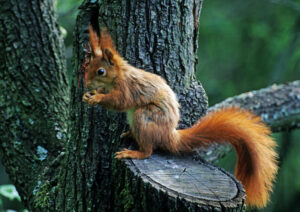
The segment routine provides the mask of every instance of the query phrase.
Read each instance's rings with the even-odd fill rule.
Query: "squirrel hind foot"
[[[120,160],[121,159],[125,158],[138,159],[145,159],[151,156],[152,152],[153,151],[148,152],[150,151],[146,151],[142,152],[144,151],[133,150],[123,149],[122,151],[116,152],[115,158]]]

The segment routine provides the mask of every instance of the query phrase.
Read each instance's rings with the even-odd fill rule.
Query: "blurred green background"
[[[284,83],[295,80],[300,79],[300,1],[284,0],[256,0],[246,1],[234,0],[230,1],[214,0],[204,1],[200,19],[200,26],[197,77],[203,85],[208,95],[210,105],[220,102],[226,98],[245,92],[266,87],[274,83]],[[279,154],[280,167],[271,200],[267,207],[261,210],[248,210],[253,211],[293,212],[300,211],[300,130],[273,134],[278,144],[277,150]],[[220,165],[233,173],[235,157],[233,151],[216,165]]]
[[[248,1],[234,0],[230,1],[214,0],[205,0],[203,6],[200,19],[197,77],[202,83],[208,95],[210,105],[220,102],[228,97],[252,90],[263,88],[275,83],[284,83],[295,80],[300,79],[300,0],[254,0]],[[278,143],[280,166],[279,172],[270,204],[264,209],[248,211],[287,211],[292,212],[300,211],[300,206],[298,202],[300,198],[300,141],[300,129],[289,132],[278,133],[273,135]],[[59,23],[66,31],[65,39],[68,70],[71,74],[72,39],[75,21],[80,1],[76,0],[57,1],[57,12]],[[19,211],[23,208],[11,187],[0,187],[0,211],[6,211],[10,209]],[[235,152],[231,152],[217,164],[232,172],[235,164]],[[10,183],[3,167],[0,164],[0,185],[6,185]]]

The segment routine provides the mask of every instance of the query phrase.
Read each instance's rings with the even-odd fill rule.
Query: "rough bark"
[[[63,144],[66,142],[67,122],[69,95],[65,73],[65,64],[63,42],[56,22],[52,1],[13,1],[0,1],[0,80],[0,117],[1,121],[0,128],[0,153],[3,163],[10,178],[17,188],[26,206],[31,209],[40,204],[36,197],[42,194],[43,187],[51,187],[56,183],[55,176],[58,171],[51,162],[61,153]]]
[[[294,128],[299,128],[300,118],[300,81],[295,81],[286,84],[280,85],[275,84],[267,88],[262,89],[257,91],[252,91],[233,97],[229,98],[218,104],[210,108],[210,110],[215,110],[224,107],[232,105],[247,109],[248,109],[261,116],[263,121],[267,123],[271,128],[273,132],[278,132],[286,130],[290,130]]]
[[[74,53],[74,68],[70,100],[65,72],[64,57],[59,30],[55,18],[51,1],[0,1],[0,74],[0,116],[3,121],[0,125],[0,154],[7,171],[17,188],[27,208],[31,211],[186,211],[232,211],[243,210],[245,195],[240,183],[224,171],[200,161],[196,162],[189,157],[178,158],[161,153],[153,155],[150,159],[143,161],[128,160],[119,162],[113,159],[114,153],[122,145],[119,136],[126,128],[124,115],[107,111],[99,107],[89,107],[81,102],[82,95],[85,90],[83,81],[84,71],[82,65],[84,61],[83,47],[88,41],[88,26],[91,21],[94,25],[107,26],[116,42],[117,49],[131,64],[163,76],[178,95],[181,105],[182,118],[180,127],[191,126],[207,109],[207,99],[200,83],[194,80],[197,45],[198,23],[202,1],[158,1],[154,0],[144,1],[133,0],[121,1],[84,1],[80,8],[75,32]],[[195,187],[203,187],[203,183],[210,184],[201,192],[187,193],[181,190],[184,185],[176,189],[156,181],[157,175],[146,166],[147,160],[154,170],[163,165],[167,171],[174,166],[178,166],[175,172],[170,173],[177,179],[194,181],[190,184]],[[215,177],[223,180],[222,188],[228,191],[222,193],[215,182]],[[200,167],[195,173],[188,168],[198,166]]]

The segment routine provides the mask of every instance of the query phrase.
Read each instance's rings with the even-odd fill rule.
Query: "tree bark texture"
[[[53,1],[6,1],[0,0],[0,17],[0,97],[0,154],[6,170],[21,196],[26,206],[31,210],[39,203],[36,198],[43,186],[52,187],[52,183],[56,183],[55,176],[59,170],[51,163],[60,154],[66,142],[67,132],[69,94],[65,72],[65,63],[63,43],[54,13]]]
[[[267,123],[271,128],[273,132],[278,132],[288,130],[295,128],[299,128],[300,118],[300,80],[281,85],[277,85],[275,84],[267,88],[255,91],[251,91],[234,97],[231,97],[216,105],[209,109],[213,110],[232,105],[247,109],[248,109],[261,116],[263,121]]]
[[[114,153],[123,145],[118,137],[127,127],[124,114],[118,114],[99,107],[90,107],[81,101],[85,89],[84,84],[85,60],[84,47],[88,42],[88,28],[90,23],[99,27],[107,26],[120,53],[133,65],[163,76],[177,94],[181,105],[181,118],[180,127],[188,127],[197,120],[207,109],[207,98],[201,84],[194,79],[199,19],[202,1],[165,1],[151,0],[145,1],[131,0],[121,1],[95,0],[83,1],[77,20],[74,47],[74,69],[70,95],[68,89],[62,40],[56,21],[52,1],[48,0],[42,1],[8,1],[0,0],[0,116],[2,121],[0,125],[0,156],[9,175],[19,192],[26,207],[31,211],[236,211],[243,210],[245,194],[241,185],[234,177],[222,170],[200,161],[196,162],[190,157],[179,158],[162,153],[154,154],[149,160],[139,161],[134,160],[118,161],[114,160]],[[203,187],[203,183],[211,185],[205,187],[207,192],[194,194],[178,191],[174,187],[159,183],[154,173],[162,167],[175,178],[184,180],[193,178],[195,187]],[[215,193],[214,177],[221,179],[221,183],[228,192]],[[172,172],[171,167],[176,167],[177,173]],[[199,166],[199,170],[188,168]],[[236,192],[232,197],[230,191]],[[179,185],[180,189],[186,185]]]

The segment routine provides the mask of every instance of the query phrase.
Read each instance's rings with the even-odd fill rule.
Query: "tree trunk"
[[[75,34],[75,57],[78,74],[73,82],[73,92],[72,96],[75,100],[70,114],[83,114],[77,117],[71,126],[75,126],[71,132],[70,146],[77,145],[75,152],[72,147],[66,151],[70,154],[69,163],[76,170],[75,174],[77,181],[80,179],[91,187],[77,187],[76,199],[81,199],[84,205],[75,206],[81,208],[92,204],[92,210],[106,211],[111,210],[119,211],[125,207],[128,210],[138,210],[143,209],[154,210],[185,208],[190,206],[162,192],[153,193],[155,189],[144,183],[142,178],[134,173],[124,163],[113,160],[114,154],[118,149],[120,145],[119,135],[126,129],[126,122],[123,114],[117,114],[98,107],[91,108],[79,101],[84,93],[84,71],[81,66],[84,60],[84,53],[81,47],[88,42],[88,27],[91,21],[94,26],[107,26],[116,43],[116,47],[120,52],[131,64],[163,76],[179,96],[183,115],[181,126],[185,127],[197,120],[207,107],[207,100],[202,86],[194,80],[194,71],[197,47],[198,21],[201,6],[201,2],[189,2],[181,3],[175,1],[171,2],[149,1],[124,1],[120,2],[102,1],[100,5],[91,4],[87,1],[82,4],[77,21],[77,28]],[[66,193],[73,198],[74,188],[70,187]],[[67,180],[74,179],[74,173],[69,172],[66,177]],[[159,195],[164,196],[163,201],[157,202]],[[76,162],[78,155],[84,156],[78,160],[86,162]],[[76,138],[82,139],[83,143],[78,144]],[[76,79],[80,79],[79,88]]]
[[[39,194],[46,198],[55,200],[53,195],[46,196],[47,191],[56,185],[57,181],[56,176],[59,171],[53,161],[61,153],[66,142],[67,132],[69,95],[66,74],[63,42],[56,21],[52,1],[6,1],[0,0],[0,80],[0,117],[1,121],[0,128],[0,152],[3,163],[10,178],[16,186],[27,208],[32,210],[41,204],[38,199]]]
[[[127,127],[124,115],[108,111],[100,107],[90,107],[81,101],[84,90],[85,57],[83,48],[88,42],[88,28],[90,23],[100,27],[107,26],[112,35],[121,54],[133,65],[163,76],[178,95],[181,106],[181,118],[180,127],[187,127],[196,121],[207,110],[207,99],[200,83],[194,80],[198,35],[198,23],[202,1],[159,1],[155,0],[143,1],[134,0],[120,1],[84,1],[80,8],[75,32],[74,53],[74,69],[70,96],[68,90],[62,41],[54,14],[52,1],[8,1],[0,0],[0,66],[1,70],[0,93],[0,111],[2,123],[0,125],[0,155],[10,177],[17,188],[26,207],[31,211],[194,211],[230,211],[243,210],[245,195],[241,185],[234,177],[222,170],[202,162],[195,162],[190,156],[182,157],[174,157],[164,153],[154,154],[150,159],[141,161],[133,160],[116,161],[113,154],[122,146],[119,136]],[[161,176],[156,172],[160,169],[177,180],[171,185],[166,185],[171,178],[157,179]],[[193,188],[183,191],[188,182]]]

